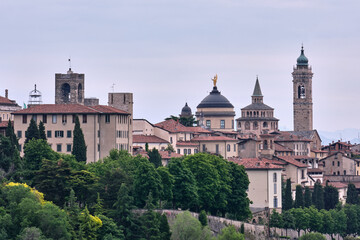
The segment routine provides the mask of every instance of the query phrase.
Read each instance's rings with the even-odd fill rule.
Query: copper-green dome
[[[302,45],[301,51],[301,55],[297,58],[297,65],[300,66],[307,66],[308,64],[308,59],[304,54],[304,50]]]

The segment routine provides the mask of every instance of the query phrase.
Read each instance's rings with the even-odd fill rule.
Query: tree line
[[[202,210],[210,214],[240,220],[246,220],[250,218],[249,200],[246,193],[249,183],[244,167],[227,161],[218,156],[201,153],[180,158],[175,158],[165,167],[140,156],[133,157],[125,151],[112,150],[107,157],[95,163],[86,164],[86,149],[80,126],[75,123],[73,151],[70,155],[56,153],[48,145],[43,124],[36,125],[32,120],[26,133],[26,142],[24,146],[24,157],[20,157],[16,135],[10,121],[5,136],[0,136],[0,176],[2,183],[0,190],[0,239],[16,239],[23,235],[37,234],[44,239],[168,239],[179,239],[172,236],[166,218],[153,211],[154,208],[182,209],[198,212]],[[133,209],[146,208],[145,214],[138,216]],[[75,135],[79,136],[80,140],[75,140]],[[53,230],[49,230],[47,226],[53,226]],[[75,145],[79,146],[76,151]]]

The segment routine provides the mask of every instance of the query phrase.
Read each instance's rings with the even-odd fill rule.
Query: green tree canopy
[[[328,210],[335,208],[336,206],[339,202],[339,194],[337,188],[334,187],[327,184],[324,188],[324,207],[327,211]]]
[[[156,148],[154,148],[150,151],[148,151],[149,160],[153,165],[154,163],[155,168],[157,168],[161,166],[162,166],[162,161],[160,160],[162,160],[161,156],[159,152]]]
[[[40,120],[38,129],[39,131],[39,139],[47,140],[47,137],[46,136],[44,123],[41,121]]]
[[[234,226],[230,225],[230,226],[223,228],[218,236],[217,240],[242,240],[246,239],[243,237],[245,236],[238,232],[237,232]]]
[[[310,207],[312,205],[311,192],[309,187],[307,186],[305,186],[304,201],[304,207]]]
[[[324,193],[323,188],[321,184],[322,183],[316,182],[314,186],[314,188],[312,196],[312,202],[318,210],[320,210],[324,208]]]
[[[299,208],[304,207],[304,200],[303,189],[301,185],[297,185],[296,188],[296,193],[294,206],[295,208]]]

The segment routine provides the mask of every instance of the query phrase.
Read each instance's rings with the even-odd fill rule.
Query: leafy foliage
[[[291,179],[287,179],[286,184],[284,198],[283,206],[283,210],[288,210],[292,208],[293,202],[291,190]]]
[[[73,146],[72,153],[75,157],[78,162],[86,162],[86,153],[87,149],[84,137],[80,124],[78,116],[76,116],[75,120],[75,124],[73,132]]]

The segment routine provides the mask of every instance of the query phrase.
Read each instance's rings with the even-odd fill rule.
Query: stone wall
[[[266,225],[254,224],[238,221],[228,219],[220,217],[212,216],[207,216],[208,220],[208,225],[212,232],[216,235],[220,233],[223,228],[232,224],[236,229],[240,229],[242,224],[244,224],[245,234],[245,239],[258,240],[270,239],[273,240],[278,239],[278,237],[287,235],[292,240],[298,239],[298,232],[294,230],[289,229],[286,231],[285,229],[273,228],[268,229]],[[185,211],[174,210],[170,210],[160,209],[155,211],[161,214],[165,214],[171,227],[177,215],[182,213]],[[147,210],[139,209],[134,211],[135,213],[140,214],[144,213]],[[193,217],[198,218],[199,214],[198,213],[190,212]],[[330,235],[325,235],[327,240],[331,240]],[[338,236],[334,236],[337,240],[342,240],[342,238]],[[304,234],[304,231],[300,231],[300,236]]]

